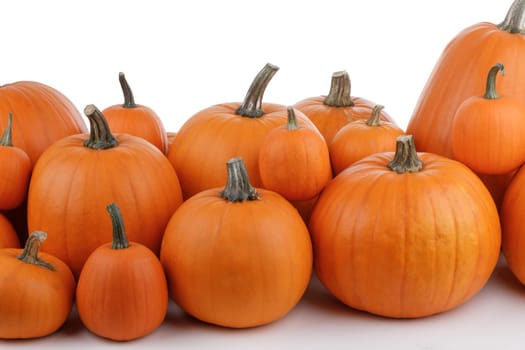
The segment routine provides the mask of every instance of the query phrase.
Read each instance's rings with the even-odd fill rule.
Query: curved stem
[[[126,237],[124,224],[120,209],[114,202],[106,207],[106,209],[110,216],[112,224],[112,249],[125,249],[129,247],[129,242]]]
[[[39,249],[42,242],[47,238],[47,234],[42,231],[33,231],[29,236],[25,244],[23,252],[17,256],[17,259],[29,264],[40,266],[53,271],[55,270],[54,266],[47,262],[42,260],[38,257]]]
[[[503,64],[499,63],[498,63],[492,67],[489,71],[486,83],[486,89],[485,93],[483,97],[486,99],[498,99],[499,95],[496,89],[496,79],[497,75],[500,70],[502,75],[506,74],[505,73],[505,70]]]
[[[371,116],[367,119],[366,124],[369,126],[380,126],[381,124],[381,112],[384,108],[384,106],[382,105],[375,105],[371,113]]]
[[[505,18],[503,22],[498,25],[499,29],[515,34],[525,34],[525,0],[515,0],[509,9]]]
[[[338,107],[342,107],[353,106],[354,104],[351,98],[351,82],[348,73],[345,71],[339,71],[332,74],[331,87],[329,93],[324,100],[324,104],[331,106]]]
[[[296,130],[300,128],[300,127],[297,121],[294,108],[290,106],[288,107],[287,108],[287,114],[288,112],[287,123],[286,128],[289,130]]]
[[[1,138],[0,139],[0,146],[4,146],[11,147],[13,146],[12,139],[12,114],[10,111],[8,114],[8,119],[7,126],[3,133]]]
[[[84,112],[88,119],[90,124],[90,138],[84,141],[84,146],[97,150],[101,150],[110,148],[115,147],[118,143],[117,139],[113,135],[110,130],[107,121],[101,111],[94,105],[91,104],[85,107]]]
[[[242,116],[255,118],[260,117],[265,114],[262,108],[262,100],[266,87],[279,68],[277,66],[267,63],[254,79],[243,101],[236,111],[237,114]]]
[[[132,108],[136,107],[136,105],[132,91],[127,81],[123,72],[119,72],[119,80],[124,97],[124,103],[122,106],[125,108]]]
[[[422,169],[423,165],[422,161],[418,157],[414,142],[412,135],[402,135],[397,138],[396,145],[396,149],[394,159],[387,164],[390,169],[400,174],[408,172],[417,172]]]
[[[259,195],[254,187],[250,183],[249,178],[245,164],[241,157],[235,157],[237,158],[232,158],[227,161],[227,182],[225,188],[221,193],[221,197],[231,202],[240,202],[248,200],[254,200],[259,199]]]

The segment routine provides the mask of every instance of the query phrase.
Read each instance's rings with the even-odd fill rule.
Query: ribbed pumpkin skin
[[[182,201],[180,186],[176,174],[164,155],[155,147],[141,138],[126,134],[114,134],[120,143],[112,149],[96,150],[83,146],[83,142],[90,135],[81,134],[68,137],[58,141],[45,151],[34,168],[28,196],[28,225],[30,230],[38,229],[48,232],[47,242],[41,249],[60,258],[69,265],[77,277],[85,261],[91,252],[101,245],[110,241],[112,229],[105,210],[106,203],[119,202],[124,218],[129,240],[144,244],[158,255],[164,229],[171,215]]]
[[[413,318],[431,315],[451,309],[465,302],[479,291],[488,280],[498,260],[500,249],[500,224],[496,207],[489,193],[478,178],[465,166],[450,159],[427,153],[418,154],[425,165],[419,172],[399,174],[385,166],[393,157],[393,153],[381,153],[366,157],[341,173],[326,187],[313,211],[309,226],[313,241],[316,272],[323,285],[337,298],[350,307],[384,316],[398,318]]]
[[[0,248],[19,248],[20,244],[19,239],[15,230],[13,226],[9,220],[4,215],[0,214]]]
[[[29,156],[33,165],[43,151],[55,141],[66,136],[86,132],[87,128],[79,111],[68,98],[53,88],[37,82],[27,81],[21,81],[0,86],[0,116],[7,116],[9,112],[13,112],[13,144],[23,149]],[[7,123],[4,118],[0,118],[0,130],[5,130]]]
[[[200,193],[185,201],[174,214],[167,226],[162,245],[160,258],[166,272],[171,297],[182,309],[202,321],[222,326],[236,328],[253,327],[269,323],[283,317],[296,305],[304,293],[310,280],[312,265],[312,246],[306,226],[296,210],[279,194],[258,188],[260,199],[242,202],[230,202],[220,197],[220,189],[211,189]]]

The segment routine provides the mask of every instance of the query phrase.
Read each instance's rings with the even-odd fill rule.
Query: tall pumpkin
[[[49,234],[44,250],[56,256],[69,265],[77,278],[85,261],[93,250],[105,243],[111,241],[111,224],[107,219],[105,209],[107,203],[118,202],[125,219],[128,238],[144,245],[158,254],[164,229],[171,215],[182,202],[181,190],[175,171],[163,153],[150,143],[138,137],[127,134],[112,134],[102,113],[94,105],[89,105],[84,109],[91,125],[91,133],[74,135],[59,140],[44,152],[35,166],[30,183],[28,198],[28,225],[30,230],[41,229]]]
[[[407,134],[413,134],[418,151],[431,152],[453,158],[450,139],[450,133],[455,113],[461,103],[469,97],[482,95],[485,87],[486,74],[495,62],[502,62],[508,71],[513,73],[500,81],[498,88],[499,94],[513,96],[521,100],[525,100],[525,34],[525,0],[515,0],[502,23],[498,24],[483,22],[475,24],[463,30],[449,42],[436,64],[419,98],[407,127]],[[482,176],[483,181],[488,185],[498,205],[511,176],[501,175]]]

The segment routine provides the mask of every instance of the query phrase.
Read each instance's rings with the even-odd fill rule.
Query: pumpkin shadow
[[[495,282],[506,288],[506,291],[520,296],[521,297],[525,297],[525,286],[520,283],[520,282],[514,275],[510,269],[504,257],[501,256],[491,278]]]

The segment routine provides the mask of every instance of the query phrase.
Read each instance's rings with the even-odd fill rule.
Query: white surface
[[[92,102],[101,109],[122,102],[117,72],[124,71],[138,102],[156,110],[169,131],[175,131],[194,113],[215,103],[241,101],[256,73],[269,61],[281,68],[268,87],[264,101],[289,105],[307,97],[328,93],[332,72],[347,69],[353,82],[352,94],[383,104],[400,126],[405,127],[419,95],[439,55],[447,44],[460,30],[480,21],[499,23],[503,19],[512,0],[492,0],[418,1],[412,0],[282,1],[106,1],[52,1],[10,1],[3,3],[0,24],[3,46],[0,73],[0,84],[23,80],[36,80],[56,88],[68,96],[80,110]],[[283,319],[264,327],[245,330],[231,330],[205,325],[186,316],[172,303],[166,322],[154,333],[142,339],[122,344],[105,341],[87,332],[74,313],[61,332],[42,339],[27,341],[0,341],[0,348],[115,348],[121,346],[132,348],[221,349],[336,349],[524,349],[525,290],[510,274],[502,262],[484,289],[466,304],[446,313],[418,320],[391,320],[354,311],[340,304],[328,295],[315,279],[299,305]]]

